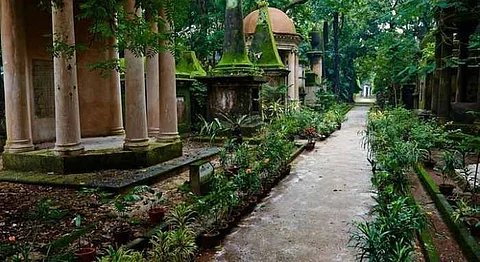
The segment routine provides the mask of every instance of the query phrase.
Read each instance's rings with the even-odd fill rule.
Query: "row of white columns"
[[[125,135],[124,148],[130,150],[145,150],[149,144],[149,135],[154,137],[163,142],[169,142],[178,139],[176,106],[175,63],[173,56],[168,50],[147,58],[147,89],[148,102],[145,98],[145,86],[143,58],[135,56],[130,50],[125,50],[125,58],[126,70],[125,75],[126,85],[125,98],[126,102]],[[32,134],[30,122],[30,113],[28,100],[26,43],[23,1],[1,0],[1,24],[2,50],[4,70],[6,119],[7,129],[7,143],[4,149],[8,152],[21,152],[33,150]],[[79,110],[76,59],[76,52],[63,52],[54,58],[55,117],[56,131],[55,153],[62,155],[78,154],[82,152]],[[54,6],[52,12],[52,22],[54,42],[62,42],[71,47],[75,47],[73,0],[63,0],[63,6]],[[128,0],[125,5],[125,9],[133,19],[135,13],[135,0]],[[164,19],[166,15],[161,11],[161,15]],[[147,122],[147,106],[149,118]]]

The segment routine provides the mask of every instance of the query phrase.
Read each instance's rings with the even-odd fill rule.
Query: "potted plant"
[[[313,150],[315,146],[315,139],[317,135],[317,132],[315,128],[313,127],[308,127],[303,130],[303,134],[307,139],[307,144],[305,147],[306,150]]]
[[[455,173],[455,169],[460,167],[462,165],[461,164],[460,160],[456,157],[454,153],[450,151],[444,151],[443,154],[444,165],[441,168],[442,178],[442,182],[439,186],[439,189],[442,194],[446,196],[451,196],[456,185],[449,183],[446,182],[447,178],[454,175]]]
[[[148,200],[150,203],[148,212],[149,220],[154,224],[159,224],[164,218],[167,208],[164,204],[164,200],[162,196],[162,192],[157,192],[153,194],[153,199]]]
[[[202,224],[202,228],[203,230],[199,235],[199,240],[200,244],[203,248],[208,249],[212,248],[218,245],[220,240],[220,231],[218,230],[214,220],[210,219],[204,219]]]
[[[147,260],[143,257],[141,252],[128,249],[121,247],[117,250],[115,249],[111,246],[109,246],[106,250],[106,254],[102,256],[99,260],[99,262],[124,261],[122,262],[146,262]]]
[[[411,139],[417,142],[419,146],[423,151],[422,160],[425,166],[429,168],[433,168],[436,163],[432,158],[432,149],[438,146],[440,140],[443,134],[439,129],[435,123],[425,122],[420,122],[412,128],[410,133]]]
[[[81,241],[82,241],[81,237],[78,238],[78,243],[77,250],[75,253],[75,255],[79,261],[84,262],[91,262],[95,261],[96,253],[96,249],[87,244],[88,245],[82,245]],[[76,228],[80,228],[82,220],[81,216],[77,215],[72,221],[72,222]]]
[[[327,136],[328,134],[329,136],[329,129],[327,125],[325,123],[321,122],[317,127],[318,127],[319,135],[319,140],[322,141],[326,140]]]
[[[126,194],[124,195],[118,195],[113,202],[113,207],[116,211],[117,219],[116,227],[113,233],[113,237],[115,242],[119,245],[125,244],[129,241],[132,232],[130,227],[128,211],[127,207],[139,201],[143,200],[143,196],[140,195],[140,193],[148,192],[152,190],[151,188],[145,185],[141,185],[135,187]]]
[[[189,225],[186,226],[174,227],[170,230],[164,231],[159,230],[153,237],[150,242],[153,245],[147,260],[150,261],[194,261],[195,253],[197,249],[197,246],[195,242],[195,234]]]
[[[129,218],[127,213],[126,206],[122,201],[116,201],[115,200],[114,205],[116,211],[117,217],[115,228],[113,232],[113,236],[114,242],[118,245],[122,245],[126,243],[130,240],[131,230],[130,225],[128,222],[128,218]]]
[[[455,223],[456,222],[461,221],[465,223],[470,230],[472,235],[477,237],[480,236],[480,210],[478,207],[474,207],[470,206],[467,202],[461,200],[457,202],[457,207],[452,213],[452,217]]]

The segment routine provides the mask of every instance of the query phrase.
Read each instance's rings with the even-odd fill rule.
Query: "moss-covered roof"
[[[260,7],[259,12],[259,17],[257,21],[256,29],[253,37],[252,44],[252,51],[257,58],[257,54],[259,59],[255,62],[259,67],[272,69],[273,68],[280,69],[284,69],[285,67],[279,55],[275,39],[273,34],[271,21],[270,19],[268,6],[269,5],[265,4]]]
[[[206,72],[202,67],[194,51],[183,51],[181,54],[180,59],[176,65],[176,72],[177,78],[193,78],[197,76],[206,76]]]

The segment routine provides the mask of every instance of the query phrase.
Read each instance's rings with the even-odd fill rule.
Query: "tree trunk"
[[[337,96],[340,96],[340,82],[339,61],[339,15],[338,11],[333,13],[334,18],[333,25],[333,37],[334,57],[334,91]]]
[[[328,48],[329,27],[327,21],[324,21],[323,26],[323,42],[324,40],[323,46],[323,50],[324,52],[322,62],[322,72],[326,79],[331,79],[331,78],[326,69],[326,60],[327,58],[326,51]]]

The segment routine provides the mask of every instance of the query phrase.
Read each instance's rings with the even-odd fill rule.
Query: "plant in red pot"
[[[150,199],[150,206],[148,212],[149,219],[151,223],[156,224],[158,224],[164,220],[165,214],[167,212],[167,208],[164,203],[165,203],[162,192],[157,192],[153,194],[153,199]]]
[[[306,150],[313,150],[315,146],[315,139],[317,136],[317,132],[315,128],[313,127],[308,127],[303,130],[303,134],[307,139],[308,141],[306,146]]]
[[[470,204],[462,200],[461,200],[456,203],[458,205],[452,213],[452,217],[455,223],[460,221],[465,223],[469,229],[472,235],[478,237],[480,236],[480,207],[473,206],[472,202]]]
[[[150,192],[153,190],[148,186],[144,185],[140,185],[133,188],[126,194],[118,194],[113,202],[113,207],[116,211],[117,219],[115,227],[113,231],[113,237],[116,244],[120,246],[126,243],[130,240],[132,233],[130,222],[132,221],[130,214],[131,208],[138,208],[138,205],[136,205],[139,201],[144,200],[144,195],[146,192]]]
[[[96,255],[96,248],[92,247],[90,243],[81,237],[78,238],[77,250],[75,253],[75,255],[80,262],[91,262],[95,261]],[[82,230],[80,228],[82,220],[81,216],[77,215],[72,221],[72,223],[78,230]]]
[[[455,190],[455,185],[451,183],[447,183],[447,179],[455,174],[455,169],[460,168],[461,166],[461,161],[455,154],[455,152],[449,151],[447,150],[443,152],[443,157],[444,163],[441,167],[442,177],[442,182],[439,186],[439,189],[442,194],[446,196],[451,196],[453,193],[454,188]]]

